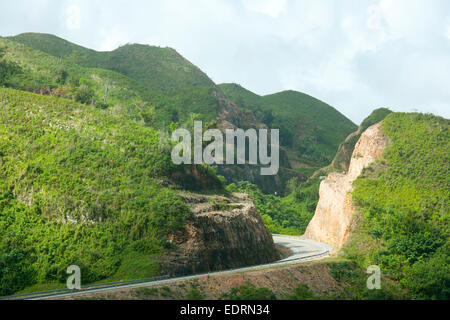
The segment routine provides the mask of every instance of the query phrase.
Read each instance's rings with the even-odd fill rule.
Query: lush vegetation
[[[6,50],[4,47],[0,47],[0,86],[4,86],[8,85],[10,80],[15,74],[20,73],[20,67],[16,64],[7,60],[3,57],[5,57]]]
[[[73,263],[82,267],[83,283],[88,283],[107,278],[120,280],[153,275],[159,272],[156,257],[171,245],[166,240],[168,234],[184,227],[184,222],[190,215],[190,211],[174,190],[160,186],[163,180],[170,182],[172,175],[180,169],[170,162],[170,146],[161,143],[155,130],[138,122],[120,119],[92,106],[74,103],[69,100],[0,88],[0,295],[10,294],[36,283],[63,281],[66,277],[65,269]]]
[[[287,149],[290,160],[301,163],[301,167],[306,165],[314,168],[318,168],[328,165],[334,157],[340,143],[345,139],[347,135],[356,130],[356,126],[344,116],[327,104],[303,93],[292,91],[287,91],[265,96],[259,96],[235,84],[223,84],[219,86],[228,98],[242,108],[251,110],[259,120],[271,128],[280,128],[280,143]]]
[[[351,242],[346,249],[346,253],[361,265],[377,264],[389,278],[399,282],[415,298],[450,299],[450,257],[449,226],[450,216],[449,212],[450,196],[450,121],[433,115],[395,113],[388,116],[383,123],[383,131],[392,142],[385,152],[382,159],[364,171],[355,184],[353,195],[354,202],[359,206],[361,213],[360,221]]]
[[[186,60],[173,49],[156,47],[146,45],[132,44],[128,44],[110,52],[99,52],[76,45],[53,35],[34,33],[24,33],[9,39],[49,54],[58,58],[63,58],[81,66],[89,68],[98,68],[115,71],[131,78],[146,86],[148,88],[155,91],[163,91],[178,88],[185,88],[197,86],[206,87],[211,87],[215,85],[207,76],[196,67]]]
[[[244,283],[246,284],[240,286],[236,288],[232,288],[229,292],[222,295],[222,299],[227,300],[276,300],[276,296],[270,289],[262,287],[258,288],[253,284],[249,282]]]
[[[216,119],[218,110],[218,101],[214,94],[218,90],[209,86],[200,86],[188,87],[175,90],[167,88],[165,93],[153,91],[138,81],[117,72],[104,69],[83,67],[77,64],[70,59],[61,59],[15,42],[0,37],[0,46],[3,50],[4,54],[2,65],[8,66],[8,77],[4,77],[4,86],[37,93],[62,97],[83,103],[91,104],[116,116],[145,123],[148,113],[154,113],[152,125],[162,130],[167,130],[172,122],[188,122],[192,114],[200,115],[200,119],[206,122]]]
[[[407,292],[399,287],[395,282],[390,280],[385,275],[381,274],[381,282],[382,284],[380,289],[368,289],[367,284],[368,275],[364,266],[359,265],[353,261],[344,260],[340,261],[336,261],[328,262],[329,270],[328,272],[338,283],[343,284],[343,291],[338,293],[328,293],[322,298],[327,299],[336,299],[369,300],[402,300],[408,298]]]
[[[402,297],[448,299],[450,295],[449,233],[450,171],[449,120],[430,115],[412,114],[393,114],[386,108],[375,110],[360,126],[360,131],[342,144],[333,165],[313,174],[316,169],[329,164],[340,144],[357,127],[330,106],[305,94],[289,91],[267,96],[259,96],[235,84],[215,85],[206,75],[171,49],[137,45],[126,45],[111,52],[99,52],[81,47],[54,36],[41,34],[25,34],[10,38],[0,38],[0,296],[30,288],[57,287],[66,277],[66,267],[74,263],[82,268],[83,283],[152,276],[159,273],[158,257],[171,247],[166,235],[181,229],[191,213],[170,185],[200,190],[220,188],[224,179],[215,175],[215,168],[204,166],[174,166],[170,160],[168,134],[179,125],[192,130],[193,120],[203,120],[207,127],[216,127],[224,101],[222,93],[251,117],[253,113],[260,123],[281,130],[282,151],[286,153],[292,168],[312,176],[306,183],[293,179],[287,182],[287,197],[267,195],[247,181],[229,185],[227,190],[249,193],[268,228],[273,233],[302,234],[313,215],[318,200],[319,176],[348,163],[355,144],[365,129],[384,119],[383,130],[391,142],[382,159],[367,169],[355,183],[354,202],[360,209],[357,226],[344,252],[356,263],[331,264],[330,275],[351,285],[348,294],[357,298],[395,298]],[[369,292],[362,286],[363,270],[370,264],[379,264],[386,278],[400,284],[402,289]],[[244,285],[223,296],[229,299],[273,299],[271,290]],[[300,285],[287,299],[315,299],[311,289]],[[194,287],[188,294],[201,299],[201,293]],[[226,209],[228,204],[213,202],[216,207]]]
[[[197,287],[193,286],[189,289],[189,290],[186,295],[186,299],[189,300],[204,300],[204,297],[200,290]]]
[[[168,234],[182,227],[191,213],[174,191],[161,185],[177,184],[187,188],[221,187],[221,183],[212,169],[207,167],[178,167],[172,165],[167,135],[174,127],[174,122],[188,125],[195,118],[202,116],[204,120],[216,119],[218,102],[214,97],[214,88],[197,86],[164,93],[156,93],[138,81],[114,71],[80,66],[75,54],[60,58],[0,37],[0,59],[1,85],[23,91],[0,88],[0,252],[0,295],[16,292],[26,287],[42,289],[56,287],[67,277],[65,270],[71,263],[82,267],[83,283],[146,277],[159,274],[158,257],[171,246],[166,239]],[[59,46],[51,39],[40,44],[46,46]]]
[[[315,179],[305,183],[298,183],[297,179],[289,180],[290,190],[290,194],[285,197],[281,197],[269,194],[269,195],[264,194],[257,186],[247,182],[241,182],[238,184],[231,184],[226,189],[231,192],[243,192],[249,194],[253,200],[258,211],[261,215],[266,226],[271,233],[281,234],[298,235],[303,234],[314,213],[318,200],[318,190],[319,180]]]
[[[300,284],[293,290],[295,291],[291,294],[285,294],[282,299],[289,300],[316,300],[320,298],[316,296],[315,296],[312,290],[305,284]]]

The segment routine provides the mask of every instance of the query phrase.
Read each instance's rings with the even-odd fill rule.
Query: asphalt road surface
[[[107,287],[67,292],[63,293],[47,294],[40,295],[38,292],[35,296],[30,296],[24,299],[34,300],[47,299],[53,299],[90,293],[104,292],[128,288],[147,287],[145,286],[165,284],[182,280],[190,280],[202,277],[206,275],[215,275],[232,273],[237,272],[249,271],[276,266],[291,264],[306,261],[318,260],[328,256],[332,249],[331,247],[325,244],[309,240],[304,239],[301,237],[278,235],[273,235],[273,237],[275,244],[286,247],[292,250],[292,255],[282,260],[273,263],[255,266],[246,267],[222,271],[166,279],[140,283],[117,285]]]

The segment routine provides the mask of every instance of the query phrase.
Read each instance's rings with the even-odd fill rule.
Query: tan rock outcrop
[[[334,254],[340,249],[348,237],[350,224],[355,210],[352,201],[351,193],[353,190],[353,181],[361,174],[362,170],[368,166],[374,161],[381,156],[388,142],[381,132],[381,122],[368,128],[362,135],[355,147],[351,160],[348,172],[346,174],[336,173],[332,173],[321,183],[319,191],[319,201],[313,218],[309,224],[305,233],[305,238],[325,243],[331,245],[334,249]]]
[[[187,223],[184,231],[177,234],[169,235],[169,241],[177,244],[178,249],[165,256],[161,262],[161,272],[171,275],[179,275],[213,271],[267,263],[281,259],[280,254],[275,247],[273,240],[254,204],[247,194],[235,193],[228,197],[191,194],[180,194],[189,205],[194,215]]]

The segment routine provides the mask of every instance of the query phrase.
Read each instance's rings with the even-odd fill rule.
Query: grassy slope
[[[136,277],[133,265],[138,264],[145,267],[143,275],[149,276],[158,272],[156,257],[164,250],[166,234],[182,227],[190,212],[174,191],[160,186],[160,180],[167,180],[175,168],[171,166],[169,149],[159,144],[159,136],[155,131],[136,122],[115,117],[93,107],[74,103],[69,100],[32,94],[21,91],[0,88],[0,235],[0,294],[8,294],[35,283],[49,283],[66,279],[65,268],[73,263],[82,267],[83,281],[87,283],[111,277],[119,271],[121,278]]]
[[[59,58],[65,58],[82,66],[92,68],[99,68],[116,71],[137,81],[149,88],[155,91],[162,91],[177,88],[184,88],[197,86],[208,87],[214,86],[214,84],[202,71],[178,54],[174,49],[135,44],[128,44],[110,52],[99,52],[76,45],[53,35],[34,33],[25,33],[8,39],[10,39]]]
[[[190,213],[174,192],[161,186],[161,180],[171,180],[172,172],[181,169],[172,167],[168,147],[160,144],[158,133],[143,121],[142,112],[151,105],[156,105],[157,122],[167,124],[176,108],[185,112],[187,103],[199,108],[218,105],[215,101],[211,102],[211,88],[198,87],[182,89],[169,96],[154,92],[132,79],[114,71],[82,67],[68,60],[61,60],[51,55],[0,37],[0,47],[6,48],[5,55],[1,60],[17,64],[21,70],[6,80],[6,85],[22,90],[64,93],[65,99],[0,88],[0,176],[0,234],[9,236],[0,238],[0,295],[13,293],[26,287],[42,289],[61,286],[57,282],[66,279],[65,268],[72,263],[82,267],[83,284],[106,279],[117,280],[149,276],[159,273],[157,259],[167,245],[165,238],[169,231],[178,229]],[[92,106],[73,101],[82,81],[88,83],[94,94]],[[199,172],[205,181],[217,180],[213,174]],[[67,72],[67,79],[62,84],[57,77],[61,71]],[[106,102],[106,109],[98,107],[97,102]],[[215,119],[215,108],[209,108],[213,111],[208,116]],[[181,170],[178,177],[190,174]],[[78,224],[66,223],[76,219]],[[102,222],[94,225],[90,221]]]
[[[359,223],[345,252],[364,267],[371,264],[379,265],[386,277],[399,281],[401,285],[408,290],[414,298],[450,299],[450,260],[449,256],[450,188],[450,121],[433,115],[393,113],[383,121],[383,130],[392,142],[383,155],[382,159],[364,171],[355,183],[353,199],[360,209]]]
[[[226,83],[224,84],[220,84],[218,85],[227,97],[232,101],[236,102],[239,106],[243,107],[248,106],[255,109],[260,102],[261,98],[262,97],[248,90],[237,84],[231,83]]]
[[[178,169],[172,166],[169,146],[160,145],[158,132],[139,122],[115,116],[107,111],[59,98],[0,88],[0,235],[0,295],[9,294],[36,283],[38,289],[66,279],[65,268],[74,263],[82,268],[84,284],[104,279],[117,280],[155,275],[159,272],[157,261],[159,255],[165,250],[167,234],[181,228],[189,214],[188,209],[175,192],[161,186],[162,179],[170,183],[172,173]]]
[[[316,171],[318,167],[329,164],[339,145],[350,132],[357,128],[351,122],[331,107],[309,96],[296,92],[290,91],[262,97],[236,84],[221,84],[220,87],[228,99],[235,102],[239,107],[251,109],[260,120],[267,123],[270,118],[270,112],[274,116],[271,122],[271,127],[287,128],[293,143],[287,147],[289,158],[312,165],[312,168],[302,168],[303,172],[309,175]],[[295,179],[287,182],[289,195],[285,197],[262,194],[256,186],[246,183],[228,186],[230,190],[236,190],[249,193],[253,199],[266,225],[271,232],[278,233],[299,235],[303,234],[314,213],[318,198],[320,179],[317,177],[306,182],[300,183]],[[302,144],[306,147],[296,154],[294,146]],[[295,130],[302,131],[300,135],[294,134]]]
[[[218,104],[212,93],[216,89],[211,87],[194,87],[172,90],[166,93],[156,92],[137,81],[114,71],[97,68],[88,68],[80,66],[69,59],[60,59],[43,52],[7,39],[0,37],[0,47],[6,48],[6,59],[18,63],[24,72],[11,79],[9,86],[21,90],[38,90],[42,88],[61,89],[69,99],[72,92],[76,89],[71,82],[81,79],[88,79],[95,94],[95,99],[106,103],[110,112],[128,119],[137,120],[142,120],[141,113],[153,106],[156,110],[156,124],[161,128],[165,128],[173,121],[186,122],[189,118],[191,113],[201,114],[201,120],[210,121],[217,117]],[[68,73],[66,83],[58,83],[58,75],[62,70]]]
[[[139,45],[127,45],[110,52],[99,52],[76,45],[52,35],[33,33],[25,33],[8,39],[48,53],[56,57],[60,61],[91,68],[97,68],[113,70],[137,81],[129,87],[131,92],[139,90],[139,98],[156,108],[158,125],[167,127],[171,122],[186,122],[192,113],[199,114],[202,121],[211,121],[217,117],[217,98],[211,96],[217,89],[212,81],[202,72],[170,48],[161,48]],[[241,106],[251,110],[257,115],[258,119],[271,127],[280,127],[282,143],[286,147],[290,159],[301,162],[299,170],[307,174],[313,172],[314,168],[321,167],[329,163],[339,144],[355,128],[351,122],[331,107],[318,100],[303,94],[290,91],[264,97],[260,97],[238,86],[232,84],[220,86],[226,96]],[[130,101],[125,108],[124,114],[138,114],[140,109],[136,105],[135,100]],[[271,112],[276,118],[264,117]],[[145,91],[142,86],[150,90]]]
[[[249,109],[254,112],[257,118],[273,128],[280,128],[281,144],[289,150],[289,157],[316,168],[329,164],[340,144],[348,134],[356,130],[356,126],[349,120],[332,107],[316,99],[305,94],[293,91],[286,91],[261,97],[235,84],[221,84],[219,86],[228,98],[242,108]]]
[[[150,101],[153,99],[158,99],[158,95],[135,81],[127,77],[115,72],[107,70],[92,68],[85,68],[68,61],[64,61],[45,53],[17,43],[4,38],[0,38],[0,47],[6,48],[6,59],[16,63],[21,67],[22,72],[10,80],[9,86],[18,89],[31,91],[46,88],[54,89],[61,87],[69,87],[72,81],[77,81],[81,78],[89,79],[98,99],[103,101],[105,99],[110,106],[116,105],[129,108],[122,113],[130,118],[138,119],[138,109],[132,110],[135,100],[142,100]],[[62,71],[68,72],[66,83],[58,83],[58,74]],[[105,95],[105,86],[109,88]]]

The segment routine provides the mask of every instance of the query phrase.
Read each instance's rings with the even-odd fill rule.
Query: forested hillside
[[[0,37],[0,45],[4,52],[3,60],[13,63],[16,67],[15,71],[3,80],[6,86],[23,90],[66,98],[83,103],[88,103],[114,114],[133,120],[141,120],[150,125],[165,129],[173,122],[186,122],[190,120],[192,114],[201,114],[203,121],[210,121],[217,118],[218,114],[219,104],[214,94],[214,87],[196,87],[180,89],[167,94],[160,93],[153,91],[141,83],[117,72],[104,69],[83,67],[69,60],[59,58]]]
[[[159,134],[153,129],[133,121],[121,119],[107,114],[101,109],[59,98],[0,88],[0,235],[0,295],[9,294],[36,283],[49,283],[65,280],[67,265],[76,264],[82,268],[84,284],[111,277],[132,278],[159,274],[157,258],[169,245],[166,235],[184,227],[185,220],[191,213],[175,191],[163,186],[173,183],[171,178],[180,168],[175,167],[170,160],[170,146],[159,143]]]
[[[259,120],[272,128],[280,128],[280,144],[286,149],[292,167],[305,173],[310,174],[319,168],[328,165],[335,155],[339,145],[347,136],[358,128],[353,123],[335,109],[321,101],[302,93],[293,91],[287,91],[265,96],[259,96],[235,84],[223,84],[219,86],[227,97],[243,109],[251,110]]]
[[[380,161],[368,168],[356,182],[353,198],[361,214],[345,253],[363,269],[368,263],[378,264],[387,272],[387,276],[414,298],[449,298],[449,272],[449,120],[431,115],[391,113],[386,107],[376,110],[358,127],[331,106],[303,93],[287,91],[261,97],[235,84],[216,85],[200,70],[172,49],[133,44],[123,46],[111,52],[99,52],[76,45],[52,35],[29,33],[0,40],[0,295],[61,286],[66,277],[65,268],[75,263],[82,268],[84,283],[145,277],[161,274],[160,259],[177,246],[167,237],[181,232],[193,214],[180,191],[227,195],[232,192],[249,193],[269,232],[301,235],[313,216],[319,197],[318,190],[322,177],[332,171],[346,171],[354,147],[364,129],[383,120],[383,129],[391,144]],[[258,166],[222,167],[185,165],[175,166],[169,157],[173,145],[168,138],[176,127],[192,130],[193,120],[203,120],[204,128],[281,129],[280,174],[273,177],[260,177]]]
[[[21,70],[8,79],[7,86],[18,89],[58,96],[94,105],[118,116],[138,121],[166,132],[173,126],[189,128],[193,120],[202,120],[206,127],[216,127],[223,129],[236,127],[245,129],[268,127],[263,122],[255,117],[251,110],[242,110],[226,98],[220,89],[199,70],[179,55],[172,56],[173,50],[140,45],[126,46],[131,50],[109,65],[111,55],[115,54],[123,48],[107,53],[90,50],[51,35],[30,33],[8,38],[0,38],[1,46],[7,49],[5,59],[17,64]],[[279,178],[261,177],[255,173],[259,168],[221,168],[220,172],[231,182],[246,180],[256,184],[267,193],[284,193],[287,180],[294,176],[302,180],[308,172],[294,171],[288,159],[288,153],[283,148],[281,156],[281,168]],[[172,78],[183,79],[179,86]],[[129,67],[117,69],[116,65],[123,65]],[[145,73],[137,74],[127,69],[138,71]],[[159,54],[153,56],[154,51]],[[80,59],[80,55],[86,58]]]
[[[100,68],[115,71],[127,76],[139,82],[154,91],[161,91],[180,88],[185,88],[197,86],[206,87],[211,87],[215,85],[203,72],[180,55],[173,48],[163,48],[145,45],[133,44],[128,44],[110,52],[99,52],[76,45],[53,35],[34,33],[26,33],[13,37],[8,38],[14,41],[49,54],[58,58],[64,59],[84,67],[93,68]]]
[[[450,299],[450,293],[450,224],[450,120],[432,115],[395,113],[388,116],[383,122],[383,132],[392,141],[385,151],[382,158],[366,169],[356,182],[352,197],[360,212],[356,229],[345,251],[347,255],[364,267],[369,264],[377,264],[385,272],[385,276],[398,282],[415,298]]]

